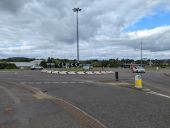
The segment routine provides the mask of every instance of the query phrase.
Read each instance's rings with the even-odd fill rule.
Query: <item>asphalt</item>
[[[63,128],[72,127],[76,128],[89,126],[74,117],[74,113],[71,113],[62,106],[54,103],[47,99],[40,100],[33,97],[31,92],[22,88],[22,86],[38,88],[43,92],[48,95],[62,99],[72,104],[88,114],[109,128],[170,128],[170,99],[165,97],[160,96],[147,93],[146,91],[134,89],[132,86],[134,82],[134,74],[128,69],[111,69],[119,72],[119,82],[116,82],[114,74],[96,75],[77,75],[79,74],[71,75],[61,75],[41,73],[40,71],[24,71],[4,72],[0,72],[0,98],[1,102],[0,109],[2,114],[0,114],[0,128],[22,127],[37,128],[41,127],[44,128],[50,127]],[[169,77],[162,72],[149,71],[142,75],[144,87],[156,92],[170,96],[170,90]],[[118,86],[120,82],[127,82],[129,85],[122,86]],[[7,109],[3,108],[7,106]],[[7,113],[3,112],[7,110]]]

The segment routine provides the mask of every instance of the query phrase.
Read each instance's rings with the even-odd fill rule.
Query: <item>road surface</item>
[[[131,86],[133,83],[135,74],[131,73],[131,71],[127,69],[114,69],[119,71],[119,75],[120,81],[116,83],[114,74],[96,75],[62,75],[42,73],[39,71],[17,71],[7,72],[9,71],[0,72],[0,128],[66,128],[80,128],[97,127],[120,128],[170,128],[170,98],[167,97],[170,96],[170,80],[168,75],[166,75],[162,72],[155,72],[151,71],[142,75],[145,88],[150,89],[149,91],[135,89]],[[156,92],[161,95],[150,93],[151,91]]]

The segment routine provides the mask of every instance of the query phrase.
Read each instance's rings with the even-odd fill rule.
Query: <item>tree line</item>
[[[84,60],[80,61],[80,65],[87,64],[89,64],[93,66],[94,67],[118,67],[122,66],[126,64],[141,64],[141,60],[125,59],[120,59],[116,58],[118,59],[101,60],[96,59],[90,60]],[[60,64],[66,65],[67,64],[76,64],[77,62],[76,60],[62,59],[56,59],[48,57],[48,59],[47,60],[43,60],[40,65],[46,68],[48,65],[49,64],[53,63],[55,68],[59,67]],[[166,66],[170,66],[170,60],[160,60],[154,59],[156,60],[144,59],[146,60],[142,60],[142,64],[145,65],[149,65],[151,64],[153,66],[159,66],[163,67]]]

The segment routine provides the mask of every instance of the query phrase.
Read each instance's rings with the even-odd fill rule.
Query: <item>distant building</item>
[[[31,68],[33,66],[39,66],[42,61],[43,60],[33,60],[35,61],[27,62],[9,62],[15,64],[18,68],[22,69]]]

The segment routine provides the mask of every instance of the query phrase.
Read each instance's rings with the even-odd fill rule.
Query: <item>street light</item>
[[[79,36],[78,23],[78,15],[79,11],[83,10],[79,8],[75,8],[74,7],[73,12],[76,12],[77,14],[77,61],[79,64]]]
[[[143,62],[142,64],[143,58],[143,42],[141,40],[141,68],[143,64]]]

